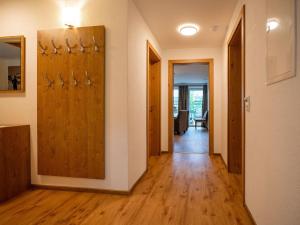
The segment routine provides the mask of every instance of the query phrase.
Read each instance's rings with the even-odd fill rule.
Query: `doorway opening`
[[[245,114],[244,109],[245,87],[245,67],[244,56],[245,52],[244,47],[245,42],[244,37],[244,9],[243,9],[235,29],[232,35],[228,44],[228,153],[227,157],[228,167],[228,172],[235,174],[240,181],[240,186],[244,199],[245,173],[245,140]]]
[[[153,46],[152,46],[148,40],[147,45],[147,161],[150,156],[156,156],[160,155],[161,151],[161,58]]]
[[[168,103],[168,152],[191,153],[205,153],[214,154],[213,143],[214,122],[213,118],[214,112],[213,107],[214,103],[213,98],[213,59],[201,59],[197,60],[169,60],[169,76],[168,80],[169,86],[168,94],[169,98]]]

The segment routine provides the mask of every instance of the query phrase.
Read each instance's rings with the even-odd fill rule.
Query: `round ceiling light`
[[[180,34],[184,36],[192,36],[199,32],[199,26],[195,24],[183,24],[179,26],[178,29],[177,29]]]
[[[280,23],[278,19],[275,18],[271,18],[267,20],[267,32],[270,31],[274,30],[278,27]]]

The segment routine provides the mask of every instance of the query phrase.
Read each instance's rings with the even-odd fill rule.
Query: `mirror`
[[[12,93],[15,92],[25,92],[25,38],[22,36],[15,36],[13,37],[0,37],[0,92],[8,92]]]

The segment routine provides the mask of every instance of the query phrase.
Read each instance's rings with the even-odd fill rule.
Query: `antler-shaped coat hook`
[[[95,52],[99,52],[99,46],[96,41],[95,38],[95,36],[93,36],[94,52],[95,50]]]
[[[59,73],[59,78],[60,84],[62,88],[64,87],[65,83],[62,77],[62,75],[63,74]]]
[[[74,73],[72,70],[72,77],[74,86],[78,86],[78,80],[75,78]]]
[[[53,48],[53,54],[58,54],[58,50],[62,47],[60,46],[56,46],[56,43],[55,45],[53,38],[51,41]]]
[[[54,80],[50,80],[47,73],[46,72],[44,77],[47,82],[47,87],[50,88],[53,86],[54,82]]]
[[[88,46],[85,46],[83,43],[82,39],[80,37],[80,42],[79,40],[80,46],[80,50],[83,54],[84,53],[86,48],[88,48]]]
[[[86,83],[89,87],[90,86],[92,85],[92,82],[89,76],[87,71],[85,71]]]
[[[76,45],[75,43],[72,47],[70,44],[68,38],[66,38],[66,41],[67,51],[70,55],[72,53],[72,49],[76,47]]]
[[[41,50],[41,53],[42,55],[46,55],[47,46],[43,46],[41,42],[42,41],[38,41],[38,44]]]

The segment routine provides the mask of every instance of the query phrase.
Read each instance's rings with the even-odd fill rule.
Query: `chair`
[[[197,123],[199,122],[203,124],[200,126],[207,128],[208,130],[208,117],[209,113],[208,115],[208,110],[204,113],[203,117],[199,118],[194,118],[195,124],[195,128],[197,128]]]
[[[181,134],[186,132],[189,126],[189,111],[187,110],[179,110],[178,114],[176,118],[174,118],[174,132],[177,134],[181,135]]]

